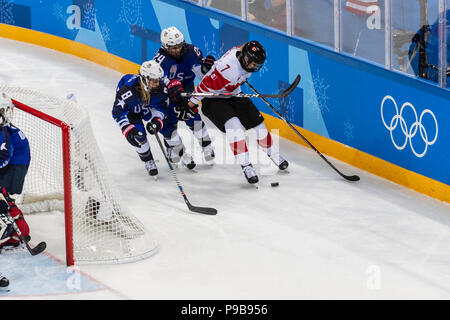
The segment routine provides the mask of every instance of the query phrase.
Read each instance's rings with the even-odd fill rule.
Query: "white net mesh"
[[[140,222],[119,203],[117,193],[112,186],[107,169],[93,134],[87,111],[79,105],[71,101],[53,97],[27,89],[0,86],[0,92],[5,92],[15,100],[67,123],[70,127],[70,152],[73,240],[73,254],[75,263],[114,263],[127,262],[145,258],[156,252],[157,245]],[[35,212],[64,211],[64,191],[62,141],[62,132],[60,128],[15,107],[12,123],[23,131],[29,140],[32,158],[22,194],[16,201],[25,214]]]

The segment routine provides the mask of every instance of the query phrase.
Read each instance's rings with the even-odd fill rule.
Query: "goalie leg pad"
[[[9,241],[11,240],[11,236],[13,235],[14,231],[14,229],[11,223],[8,218],[8,217],[3,214],[0,213],[0,249],[4,245]]]

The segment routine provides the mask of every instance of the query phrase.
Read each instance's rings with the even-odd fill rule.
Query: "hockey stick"
[[[356,175],[349,176],[344,174],[340,171],[319,151],[298,131],[288,120],[284,118],[282,114],[271,105],[265,98],[260,96],[260,97],[278,116],[281,119],[298,135],[320,156],[325,162],[329,165],[341,176],[345,179],[351,181],[356,181],[360,180],[360,177]],[[251,90],[257,93],[257,90],[247,81],[244,82],[249,86]]]
[[[40,242],[36,247],[32,248],[29,244],[29,243],[22,234],[19,228],[13,218],[8,213],[7,216],[8,219],[12,225],[15,231],[18,235],[20,240],[24,243],[26,247],[32,256],[34,256],[41,253],[42,252],[46,249],[46,243],[44,242]],[[4,200],[7,204],[8,205],[8,209],[9,209],[13,206],[10,206],[10,201],[13,202],[11,198],[7,195],[5,196],[3,189],[1,193],[0,191],[0,200]]]
[[[41,253],[42,252],[46,249],[46,244],[45,242],[41,242],[36,246],[33,249],[29,244],[29,243],[22,234],[16,223],[11,216],[7,215],[9,216],[8,218],[12,224],[15,231],[18,235],[20,239],[25,245],[28,250],[32,256],[34,256]]]
[[[215,215],[217,214],[217,210],[215,208],[203,207],[194,206],[189,202],[177,177],[175,171],[168,158],[166,154],[162,143],[158,135],[159,134],[155,134],[155,137],[167,162],[168,165],[171,173],[178,187],[189,210],[193,212],[209,215]]]
[[[191,93],[185,92],[181,93],[181,97],[193,97],[191,96],[200,97],[208,97],[212,98],[219,97],[228,97],[251,98],[283,98],[290,94],[297,86],[301,79],[301,75],[297,75],[296,79],[294,81],[286,90],[279,94],[261,94],[255,91],[255,94],[251,94],[239,93],[235,94],[229,93],[211,93],[213,92],[205,93]]]

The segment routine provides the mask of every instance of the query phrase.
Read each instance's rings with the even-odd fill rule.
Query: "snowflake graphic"
[[[290,122],[294,122],[295,120],[295,103],[294,99],[290,99],[289,97],[289,106],[288,111],[289,109],[288,119]]]
[[[91,30],[95,30],[96,12],[96,10],[93,4],[94,3],[88,2],[83,5],[83,12],[84,16],[83,20],[83,24],[85,28]]]
[[[13,13],[13,1],[9,2],[5,0],[0,0],[0,22],[2,23],[14,25],[15,21]]]
[[[52,13],[53,11],[53,16],[55,16],[57,20],[65,21],[66,17],[63,7],[59,2],[55,2],[53,5]]]
[[[121,8],[119,14],[118,22],[125,23],[128,27],[134,24],[134,25],[143,26],[143,7],[142,0],[121,0]],[[129,43],[126,44],[129,46],[134,47],[134,42],[135,36],[130,31],[129,36]]]
[[[209,43],[208,40],[207,41],[206,36],[203,36],[205,52],[208,54],[213,55],[217,59],[223,55],[224,53],[224,46],[222,43],[221,45],[218,52],[216,49],[217,47],[217,43],[215,39],[215,35],[216,34],[212,33],[212,39]],[[211,48],[210,46],[211,44]]]
[[[345,136],[347,141],[350,141],[354,139],[354,127],[350,121],[348,120],[347,119],[344,123],[344,136]]]
[[[111,32],[109,28],[106,24],[107,23],[103,23],[102,27],[101,28],[101,33],[103,38],[105,42],[111,40]]]
[[[264,78],[265,73],[269,71],[269,68],[267,66],[267,61],[266,61],[258,72],[259,73],[257,73],[260,78]]]
[[[274,105],[285,118],[290,122],[294,122],[295,116],[295,101],[289,97],[285,97],[287,98],[273,100]]]
[[[320,77],[319,70],[316,75],[312,75],[312,81],[309,82],[311,95],[308,100],[308,104],[310,104],[317,114],[317,119],[319,119],[321,114],[329,111],[328,104],[328,99],[327,91],[330,86],[325,83],[324,79]]]
[[[143,26],[143,5],[142,0],[121,0],[121,7],[118,22],[122,22],[128,25],[133,25],[133,24]]]

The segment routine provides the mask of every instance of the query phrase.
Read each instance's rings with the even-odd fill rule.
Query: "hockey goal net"
[[[156,252],[157,245],[143,225],[119,203],[118,193],[114,188],[92,130],[88,113],[85,109],[75,102],[50,96],[42,93],[18,87],[0,86],[0,92],[8,93],[16,106],[12,120],[12,124],[19,128],[29,140],[32,160],[26,178],[22,194],[15,199],[24,214],[39,212],[60,211],[64,212],[65,228],[66,261],[68,265],[92,263],[114,263],[129,262],[145,258]]]

